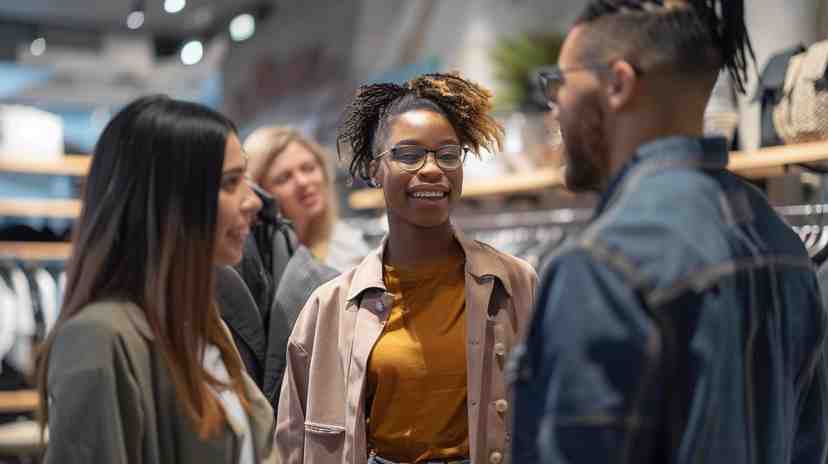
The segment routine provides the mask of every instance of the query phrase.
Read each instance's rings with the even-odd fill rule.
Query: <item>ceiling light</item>
[[[203,44],[197,40],[193,40],[186,43],[181,49],[180,56],[181,61],[186,65],[193,65],[201,61],[203,54]]]
[[[246,40],[253,36],[255,32],[255,18],[250,14],[241,14],[232,19],[229,25],[229,29],[232,40],[239,42]]]
[[[126,23],[128,28],[134,30],[139,29],[144,24],[145,16],[143,11],[139,10],[136,10],[129,13],[127,17]]]
[[[42,36],[38,38],[34,39],[30,45],[30,51],[33,56],[41,56],[45,52],[46,48],[46,40]]]
[[[164,10],[168,13],[173,14],[177,13],[181,11],[185,8],[186,4],[186,0],[165,0],[164,5]]]

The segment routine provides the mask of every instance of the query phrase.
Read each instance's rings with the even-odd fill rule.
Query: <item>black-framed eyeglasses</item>
[[[436,165],[445,171],[451,171],[460,168],[464,162],[468,148],[460,145],[445,145],[440,147],[435,150],[430,150],[424,147],[416,145],[402,145],[393,147],[378,155],[375,159],[379,159],[389,154],[393,162],[403,170],[409,172],[417,172],[425,166],[426,160],[429,154],[433,154]]]
[[[557,96],[560,89],[565,84],[565,75],[569,73],[588,71],[605,70],[609,68],[609,64],[593,64],[562,69],[558,65],[545,67],[538,71],[538,81],[546,101],[553,104],[557,102]]]
[[[538,81],[546,101],[551,106],[557,103],[557,98],[559,90],[565,83],[565,74],[576,72],[605,70],[609,69],[612,63],[596,63],[592,64],[562,69],[558,65],[541,68],[538,72]],[[632,68],[638,76],[643,74],[640,68],[631,64]]]

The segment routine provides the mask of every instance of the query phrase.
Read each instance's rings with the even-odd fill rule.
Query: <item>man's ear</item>
[[[633,99],[636,93],[639,79],[639,75],[630,63],[624,60],[618,60],[611,64],[608,77],[607,90],[608,102],[611,109],[615,111],[621,110]]]

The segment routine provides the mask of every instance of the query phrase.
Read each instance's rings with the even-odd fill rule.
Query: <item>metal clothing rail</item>
[[[558,209],[516,212],[495,213],[465,216],[461,215],[452,218],[452,222],[462,230],[473,231],[554,226],[578,225],[587,222],[592,218],[593,208],[562,208]]]

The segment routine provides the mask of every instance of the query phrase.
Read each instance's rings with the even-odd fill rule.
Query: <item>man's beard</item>
[[[609,152],[603,127],[603,116],[597,103],[591,98],[586,97],[581,103],[578,112],[561,119],[561,134],[563,139],[564,159],[566,163],[564,178],[567,188],[575,192],[594,191],[600,191],[606,181],[604,173],[606,169],[609,156]]]

